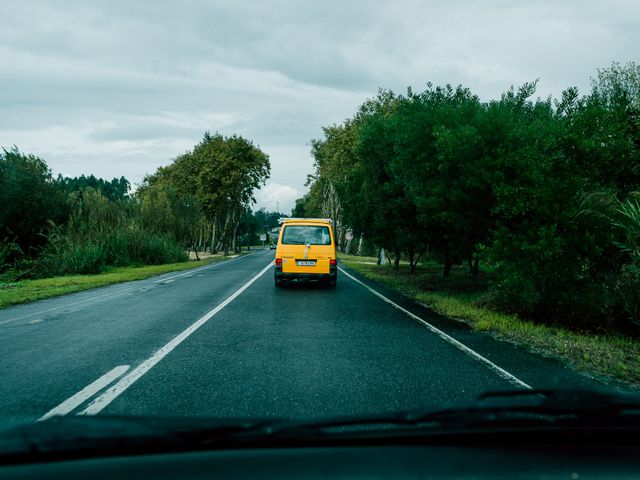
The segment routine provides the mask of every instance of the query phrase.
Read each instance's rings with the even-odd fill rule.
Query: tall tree
[[[21,154],[16,147],[0,152],[0,241],[15,242],[25,254],[32,254],[34,249],[45,244],[47,240],[47,234],[53,226],[63,224],[69,215],[70,207],[64,192],[57,187],[50,170],[43,160],[33,155]]]

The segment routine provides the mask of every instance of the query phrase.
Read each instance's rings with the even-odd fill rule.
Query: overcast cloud
[[[268,183],[256,196],[259,206],[289,212],[295,199],[304,193],[306,176],[312,169],[308,140],[322,136],[321,127],[341,121],[381,87],[403,92],[409,85],[420,91],[427,82],[463,84],[485,99],[495,98],[511,85],[540,78],[538,96],[557,95],[569,85],[588,91],[590,76],[613,62],[639,61],[640,29],[640,3],[634,0],[594,1],[404,1],[382,2],[358,1],[269,1],[261,2],[219,1],[76,1],[20,1],[0,3],[0,146],[16,145],[24,152],[42,155],[54,172],[72,176],[90,173],[107,178],[124,175],[135,183],[199,142],[206,130],[240,134],[252,140],[271,156],[272,174]]]

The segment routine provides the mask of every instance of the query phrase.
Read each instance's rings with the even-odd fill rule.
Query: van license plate
[[[316,265],[316,261],[305,261],[299,260],[295,263],[299,266],[314,266]]]

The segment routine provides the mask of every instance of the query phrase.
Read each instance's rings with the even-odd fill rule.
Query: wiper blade
[[[88,416],[67,416],[63,417],[53,417],[45,421],[22,426],[0,433],[0,463],[23,462],[33,462],[63,458],[72,458],[80,456],[92,456],[165,451],[194,450],[207,448],[217,443],[224,443],[237,436],[255,438],[268,437],[272,432],[269,427],[279,422],[273,419],[220,419]]]
[[[436,412],[427,412],[423,416],[429,416],[433,413],[443,414],[450,413],[536,413],[551,416],[555,415],[562,416],[587,417],[616,417],[627,414],[640,413],[640,396],[629,394],[621,394],[601,392],[589,390],[514,390],[516,391],[488,392],[479,396],[476,401],[467,407],[447,409]],[[413,412],[419,417],[421,412]]]
[[[471,438],[476,434],[519,433],[527,436],[531,432],[541,432],[548,438],[549,432],[592,431],[614,432],[623,431],[637,443],[640,436],[640,396],[584,391],[552,390],[515,391],[486,393],[470,404],[434,410],[414,410],[365,416],[354,416],[321,420],[296,421],[270,418],[234,419],[79,416],[60,417],[16,428],[0,434],[0,463],[44,461],[89,456],[135,454],[157,452],[191,451],[215,448],[235,448],[257,446],[295,445],[344,442],[375,441],[386,442],[403,438],[433,438],[440,442],[444,437]],[[592,438],[606,439],[597,435]]]
[[[628,394],[614,394],[601,392],[580,390],[515,390],[517,391],[490,392],[480,395],[474,403],[435,410],[412,410],[395,413],[370,416],[337,418],[291,425],[282,425],[277,434],[295,433],[299,435],[301,430],[321,432],[352,431],[356,429],[367,429],[387,431],[399,428],[428,428],[442,430],[480,428],[513,427],[554,425],[571,422],[575,425],[597,424],[614,428],[622,426],[640,428],[640,396]]]
[[[640,409],[640,395],[603,392],[591,390],[549,390],[521,390],[488,392],[478,396],[478,402],[485,404],[485,408],[516,407],[528,406],[551,412],[555,411],[560,412],[615,414],[628,410]]]

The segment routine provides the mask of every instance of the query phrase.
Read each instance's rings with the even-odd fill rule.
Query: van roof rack
[[[332,223],[332,219],[324,218],[295,218],[283,217],[278,220],[280,225],[288,221],[311,221]]]

